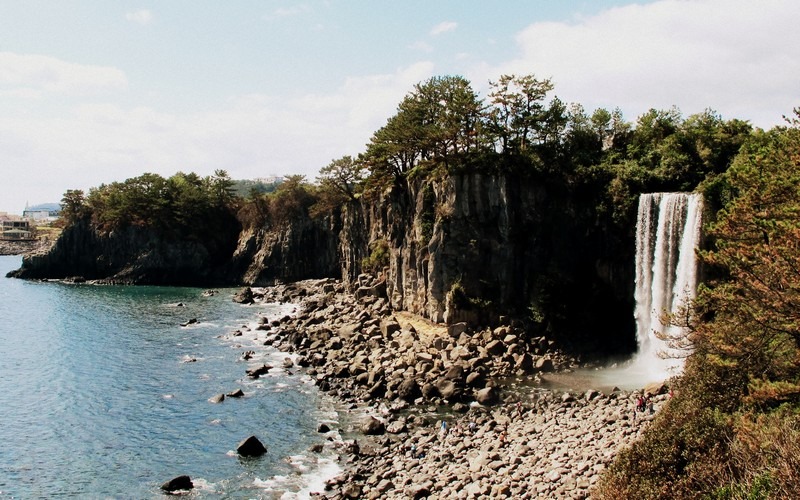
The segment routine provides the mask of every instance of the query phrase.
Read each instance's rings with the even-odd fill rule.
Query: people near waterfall
[[[649,393],[639,396],[636,401],[636,408],[635,412],[639,412],[643,413],[646,411],[648,411],[650,415],[654,414],[654,403]]]

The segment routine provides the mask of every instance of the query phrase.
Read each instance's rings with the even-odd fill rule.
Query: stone
[[[665,382],[656,382],[645,385],[644,389],[644,393],[653,396],[664,394],[668,393],[668,388]]]
[[[459,381],[463,380],[464,376],[464,367],[460,364],[454,364],[449,367],[443,376],[446,380],[450,380]]]
[[[161,485],[161,489],[165,491],[170,493],[178,491],[184,491],[193,489],[194,485],[189,475],[182,475],[174,478],[168,481]]]
[[[453,338],[458,338],[461,334],[466,332],[467,327],[467,323],[464,322],[454,323],[455,324],[448,325],[447,330],[449,336]]]
[[[217,403],[221,403],[225,400],[225,395],[223,394],[218,394],[208,399],[209,402],[217,404]]]
[[[350,498],[354,499],[361,498],[362,494],[362,490],[361,486],[353,482],[348,482],[342,489],[341,493],[344,498]]]
[[[233,301],[238,303],[245,304],[250,304],[254,303],[254,295],[252,289],[249,287],[245,287],[233,297]]]
[[[233,391],[228,393],[227,392],[227,396],[233,398],[239,398],[244,396],[244,392],[240,389],[237,389]]]
[[[383,435],[385,431],[385,424],[381,421],[373,417],[369,417],[362,425],[361,429],[363,434],[368,435]]]
[[[446,380],[442,379],[436,383],[436,387],[440,395],[444,399],[449,400],[453,400],[459,397],[461,392],[454,382],[450,380]]]
[[[402,399],[406,401],[411,402],[421,395],[421,390],[415,379],[411,378],[406,378],[408,379],[404,379],[396,390],[397,396]]]
[[[396,332],[401,331],[401,326],[395,319],[391,318],[386,318],[381,320],[380,325],[380,330],[382,334],[385,338],[389,338]]]
[[[331,430],[329,426],[328,425],[324,423],[320,423],[317,428],[317,432],[320,433],[326,433],[330,431]]]
[[[236,450],[239,455],[245,457],[257,457],[266,453],[267,451],[266,447],[260,442],[256,436],[250,436],[238,444]]]
[[[184,322],[180,323],[180,326],[185,327],[193,324],[197,324],[198,322],[197,318],[192,318]]]
[[[265,364],[261,365],[261,366],[253,368],[246,370],[247,375],[252,378],[258,378],[262,375],[268,373],[272,366]]]
[[[553,362],[551,359],[544,357],[539,357],[536,361],[535,367],[537,371],[544,372],[549,372],[553,371],[554,367]]]
[[[475,398],[477,402],[483,405],[490,405],[495,403],[498,399],[498,395],[497,390],[493,387],[486,387],[476,392]]]
[[[501,340],[493,340],[486,345],[486,350],[490,355],[497,356],[504,354],[506,351],[506,347]]]

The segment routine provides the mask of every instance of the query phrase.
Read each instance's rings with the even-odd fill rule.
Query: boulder
[[[198,322],[199,321],[195,318],[192,318],[188,320],[179,324],[181,325],[179,326],[185,327],[193,324],[197,324]]]
[[[452,380],[459,381],[463,380],[464,376],[464,366],[460,364],[452,364],[447,370],[442,377],[448,380]]]
[[[223,394],[218,394],[208,399],[209,402],[214,403],[221,403],[225,400],[225,395]]]
[[[261,365],[261,366],[245,370],[247,375],[252,378],[258,378],[262,375],[266,374],[273,367],[266,364]]]
[[[226,394],[229,397],[235,398],[239,398],[244,396],[244,392],[240,389],[237,389],[233,391]]]
[[[400,324],[393,318],[383,318],[380,323],[380,330],[382,334],[385,338],[390,338],[392,334],[401,330]]]
[[[477,402],[483,405],[490,405],[495,403],[498,399],[498,393],[495,387],[486,387],[476,392],[475,397]]]
[[[443,399],[450,400],[455,400],[459,398],[461,394],[461,390],[454,382],[450,380],[443,379],[436,382],[436,387],[439,393]]]
[[[330,431],[331,430],[329,426],[327,424],[323,423],[322,423],[318,425],[317,430],[318,433],[326,433]]]
[[[369,417],[363,424],[361,429],[363,434],[368,435],[380,435],[384,434],[385,430],[385,426],[383,422],[373,417]]]
[[[539,357],[536,361],[535,367],[537,371],[544,372],[549,372],[553,371],[554,367],[553,362],[551,359],[544,357]]]
[[[662,382],[655,382],[645,385],[644,389],[644,393],[652,396],[664,394],[668,393],[668,388],[665,382],[661,381]]]
[[[421,395],[421,391],[419,386],[415,379],[411,378],[407,378],[402,381],[396,390],[397,396],[402,399],[409,402],[413,401]]]
[[[174,478],[168,481],[161,485],[161,489],[167,492],[171,493],[176,491],[187,490],[191,490],[194,486],[189,475],[182,475]]]
[[[250,304],[254,303],[254,295],[252,289],[249,287],[244,287],[241,291],[234,295],[233,300],[235,302],[243,304]]]
[[[490,355],[497,356],[504,354],[506,351],[506,347],[501,340],[493,340],[486,345],[486,350]]]
[[[266,447],[254,436],[250,436],[238,444],[236,450],[239,455],[245,457],[256,457],[265,454],[267,451]]]
[[[460,323],[455,323],[447,326],[447,331],[450,337],[454,338],[458,338],[461,334],[465,332],[467,328],[467,323],[463,322],[458,322]]]
[[[386,427],[386,431],[390,434],[399,434],[406,431],[407,427],[405,423],[401,420],[397,420],[389,423]]]
[[[341,493],[344,498],[349,498],[356,499],[361,498],[362,490],[361,486],[354,482],[349,482],[342,488]]]

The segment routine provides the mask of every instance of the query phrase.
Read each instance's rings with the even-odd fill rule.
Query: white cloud
[[[271,13],[264,16],[264,19],[269,21],[288,17],[292,17],[312,12],[313,10],[309,5],[305,4],[295,5],[297,6],[278,8],[271,12]]]
[[[410,45],[409,46],[410,49],[429,53],[433,51],[433,47],[431,45],[426,42],[422,41],[417,41]]]
[[[430,34],[432,36],[436,36],[440,35],[444,33],[455,31],[458,26],[458,23],[450,21],[446,21],[438,24],[431,29]]]
[[[504,73],[528,74],[533,73],[542,78],[552,77],[556,86],[555,91],[563,100],[583,103],[587,108],[620,106],[630,121],[651,107],[661,109],[676,105],[686,114],[699,112],[709,107],[722,113],[723,117],[751,119],[754,124],[767,127],[780,122],[781,114],[788,112],[798,104],[797,91],[800,80],[800,40],[794,22],[800,18],[800,3],[790,0],[662,0],[650,4],[619,7],[569,23],[535,23],[516,36],[522,54],[513,61],[486,69],[488,79]]]
[[[128,12],[126,14],[126,19],[129,21],[144,25],[148,24],[153,21],[153,16],[151,11],[146,9],[140,9],[140,10]]]
[[[235,178],[257,178],[276,172],[282,174],[302,174],[313,180],[320,169],[333,159],[362,152],[372,133],[384,124],[413,85],[431,76],[435,67],[431,62],[423,61],[398,69],[392,73],[350,78],[328,93],[308,94],[291,99],[263,94],[251,94],[232,97],[220,109],[195,111],[187,114],[166,113],[147,107],[125,107],[117,104],[98,102],[82,102],[48,117],[35,114],[0,115],[0,150],[3,154],[3,168],[15,173],[7,181],[16,186],[15,193],[3,194],[3,204],[11,209],[31,198],[31,202],[58,201],[66,189],[83,189],[152,172],[168,177],[180,170],[209,175],[219,168],[225,169]]]
[[[40,97],[43,93],[78,94],[100,90],[118,90],[127,87],[127,78],[121,70],[111,67],[78,64],[67,62],[51,57],[39,55],[23,55],[10,52],[0,52],[0,88],[5,87],[3,94],[32,97]]]

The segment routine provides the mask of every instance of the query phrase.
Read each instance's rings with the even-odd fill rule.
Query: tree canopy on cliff
[[[233,182],[225,171],[217,170],[214,175],[202,178],[196,174],[179,172],[167,179],[157,174],[148,173],[119,182],[92,188],[86,196],[79,190],[69,190],[64,194],[62,216],[68,225],[88,217],[94,226],[103,233],[132,226],[147,227],[164,233],[184,237],[202,233],[207,229],[217,227],[230,219],[235,199],[232,193]]]

